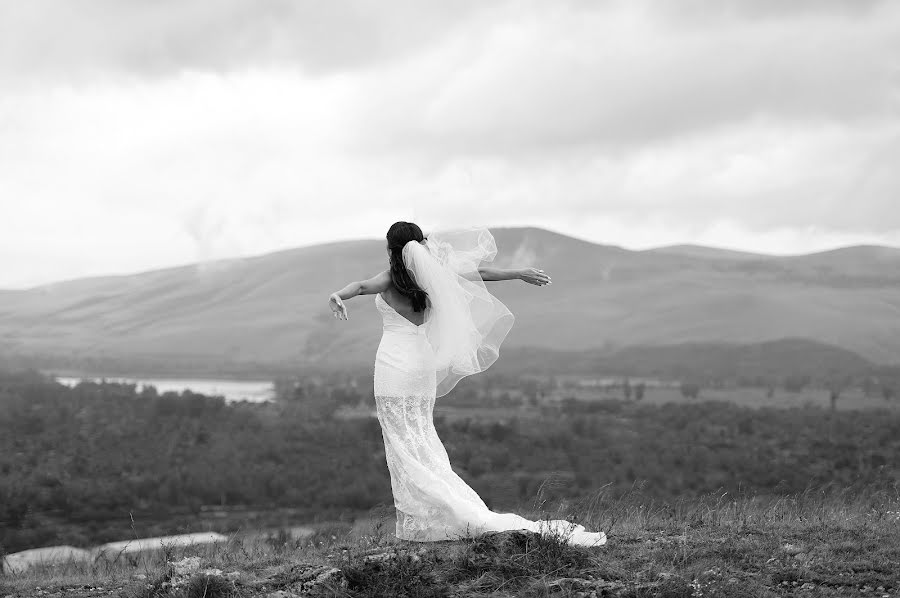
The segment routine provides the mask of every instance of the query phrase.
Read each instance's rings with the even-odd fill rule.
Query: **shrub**
[[[680,385],[680,389],[681,393],[685,398],[689,398],[694,399],[698,397],[700,393],[700,386],[695,383],[685,382]]]
[[[185,598],[234,598],[239,595],[233,582],[220,576],[214,575],[196,575],[189,581],[184,590],[184,594]]]
[[[395,549],[393,553],[382,559],[365,559],[345,565],[341,570],[347,583],[347,588],[356,598],[380,598],[388,596],[427,598],[441,598],[448,595],[446,585],[438,583],[433,573],[435,563],[415,555]]]
[[[523,580],[549,574],[562,577],[588,565],[590,561],[588,550],[567,544],[565,535],[550,533],[542,534],[518,531],[483,534],[472,540],[454,559],[449,577],[450,581],[461,581],[475,579],[487,574],[492,575],[502,586],[512,580]]]
[[[644,398],[645,390],[646,387],[644,383],[639,383],[634,386],[634,392],[635,400],[639,401]]]
[[[790,375],[785,378],[783,382],[784,389],[789,392],[796,393],[800,392],[812,381],[808,375]]]

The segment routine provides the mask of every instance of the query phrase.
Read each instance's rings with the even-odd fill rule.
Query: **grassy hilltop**
[[[400,542],[391,537],[392,520],[384,517],[356,527],[338,524],[320,528],[314,536],[293,543],[277,535],[262,543],[246,543],[238,534],[225,544],[210,548],[161,553],[142,560],[114,558],[88,564],[48,567],[0,580],[0,596],[86,597],[119,596],[138,598],[189,597],[262,597],[323,596],[346,597],[418,596],[505,596],[739,597],[762,596],[900,596],[900,501],[896,492],[852,497],[837,491],[812,491],[771,500],[723,494],[670,503],[643,500],[638,492],[613,498],[602,493],[585,502],[551,514],[578,517],[590,528],[608,531],[608,545],[590,549],[569,547],[559,538],[512,532],[484,536],[478,539],[426,544]],[[197,555],[192,572],[183,558]]]

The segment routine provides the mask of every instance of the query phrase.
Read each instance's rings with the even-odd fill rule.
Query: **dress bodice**
[[[404,400],[411,396],[420,397],[419,403],[426,403],[429,396],[433,403],[436,388],[434,356],[426,335],[424,326],[417,326],[399,314],[378,294],[374,300],[383,320],[383,335],[376,354],[375,373],[375,397],[393,397]]]
[[[424,334],[424,325],[416,325],[400,314],[384,300],[380,293],[376,295],[375,302],[377,308],[382,316],[384,332],[394,332],[402,334],[406,334],[417,335]]]

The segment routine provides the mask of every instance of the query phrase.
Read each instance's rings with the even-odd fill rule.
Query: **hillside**
[[[122,596],[166,598],[206,596],[471,596],[691,596],[779,596],[801,591],[810,596],[896,595],[900,587],[900,504],[897,492],[900,425],[896,410],[748,409],[722,402],[685,402],[660,406],[641,401],[554,402],[528,410],[519,405],[500,421],[484,417],[489,406],[459,420],[436,417],[436,426],[455,471],[497,512],[517,512],[529,518],[567,519],[609,534],[608,545],[576,551],[547,538],[511,533],[423,546],[394,540],[394,511],[381,431],[374,418],[337,419],[330,415],[338,404],[356,404],[368,394],[307,385],[290,400],[275,404],[227,404],[220,399],[190,393],[161,395],[127,385],[86,383],[71,389],[28,372],[0,374],[0,468],[6,482],[0,489],[0,553],[69,545],[71,560],[22,571],[0,571],[0,596]],[[76,552],[110,542],[195,532],[218,532],[229,539],[213,546],[169,547],[156,553]],[[201,557],[192,570],[210,568],[210,579],[176,575],[171,563],[192,554]],[[308,583],[326,568],[337,587],[319,594]]]
[[[677,597],[710,596],[738,598],[753,596],[896,596],[900,585],[896,567],[900,554],[900,528],[896,524],[896,501],[852,499],[835,492],[804,494],[769,500],[745,496],[718,496],[660,504],[629,496],[616,500],[600,496],[589,505],[576,505],[573,515],[588,527],[606,530],[610,541],[601,548],[568,547],[563,537],[514,531],[486,534],[477,538],[425,544],[398,542],[391,537],[391,522],[385,514],[375,512],[368,522],[318,525],[314,536],[296,541],[287,533],[260,541],[233,534],[227,542],[207,548],[178,549],[131,558],[46,566],[0,580],[0,593],[8,597],[95,598],[115,595],[142,598],[298,598],[302,596],[359,598],[476,596],[509,597]]]
[[[804,338],[852,351],[877,364],[900,363],[900,250],[880,247],[855,247],[805,256],[777,257],[680,247],[640,252],[590,243],[536,228],[496,229],[500,266],[537,265],[552,274],[554,284],[544,288],[525,287],[521,282],[491,285],[518,317],[505,349],[539,348],[561,351],[690,343],[759,343],[785,338]],[[326,305],[327,294],[351,280],[368,277],[384,268],[385,254],[383,240],[363,240],[326,244],[263,255],[122,276],[81,279],[0,294],[0,356],[30,356],[29,364],[44,367],[170,372],[203,371],[231,372],[323,366],[365,365],[371,363],[379,338],[380,324],[370,296],[350,301],[350,322],[334,322]]]

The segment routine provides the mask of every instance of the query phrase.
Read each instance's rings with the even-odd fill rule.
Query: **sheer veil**
[[[458,230],[430,233],[423,243],[411,241],[404,246],[402,254],[404,263],[417,284],[428,293],[430,304],[425,314],[424,332],[434,351],[438,397],[448,394],[461,378],[484,371],[498,359],[500,346],[513,325],[514,317],[507,307],[488,291],[479,273],[479,266],[493,261],[497,252],[496,242],[487,228],[479,227]]]

